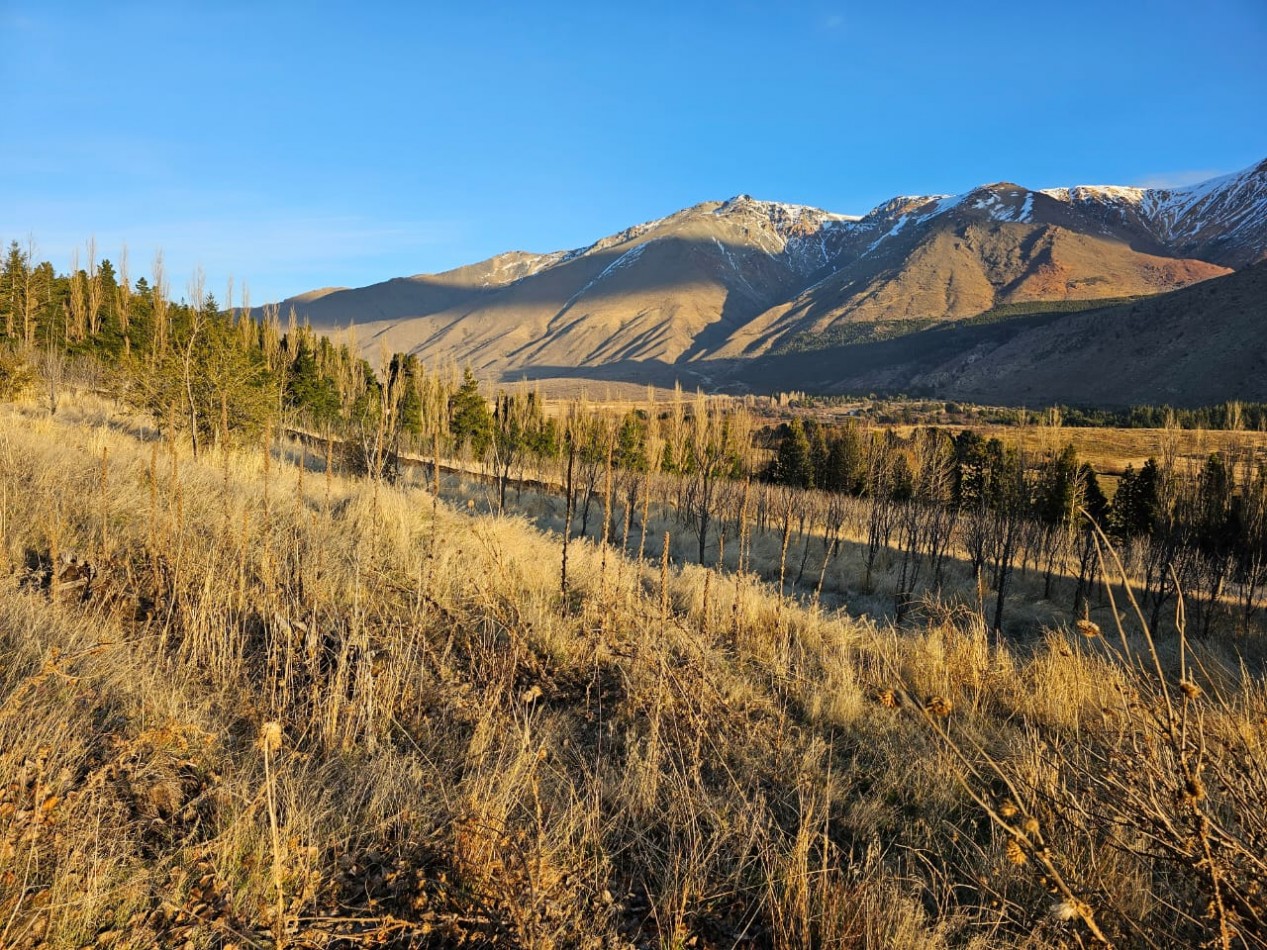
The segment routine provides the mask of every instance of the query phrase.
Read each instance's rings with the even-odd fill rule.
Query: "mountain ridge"
[[[311,292],[281,302],[319,330],[331,331],[354,323],[362,348],[416,353],[426,360],[467,363],[485,376],[507,378],[545,364],[563,369],[642,361],[684,366],[702,360],[749,359],[788,349],[814,349],[836,340],[898,335],[1015,304],[1142,296],[1180,289],[1262,260],[1267,251],[1267,162],[1185,188],[1150,189],[1091,185],[1035,190],[1002,180],[955,195],[906,195],[887,200],[860,217],[740,194],[724,201],[706,201],[607,235],[586,246],[543,254],[515,250],[438,274],[396,278],[369,286]]]

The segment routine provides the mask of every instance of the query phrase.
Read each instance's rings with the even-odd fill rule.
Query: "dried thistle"
[[[949,716],[953,708],[952,703],[945,697],[938,695],[930,698],[926,704],[926,708],[929,713],[940,718],[945,718]]]
[[[1005,848],[1005,856],[1009,863],[1018,867],[1027,863],[1028,859],[1019,841],[1014,837],[1009,839]]]
[[[1191,680],[1181,680],[1179,683],[1179,688],[1188,699],[1195,700],[1201,696],[1203,691],[1199,685]]]
[[[282,739],[282,727],[278,721],[267,721],[261,728],[259,739],[259,746],[266,752],[272,752],[280,748]]]
[[[534,702],[542,697],[543,691],[539,685],[535,684],[523,691],[520,697],[520,702],[526,705]]]
[[[1050,909],[1051,915],[1060,921],[1070,921],[1087,918],[1090,912],[1089,906],[1076,898],[1070,898],[1053,904]]]
[[[1101,636],[1101,630],[1098,624],[1088,619],[1080,619],[1075,622],[1075,627],[1081,635],[1089,639],[1095,638]]]
[[[1194,806],[1206,796],[1204,785],[1199,776],[1194,775],[1185,780],[1183,785],[1182,798],[1185,804],[1190,806]]]

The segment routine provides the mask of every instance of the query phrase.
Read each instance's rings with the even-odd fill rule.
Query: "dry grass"
[[[294,450],[189,459],[99,403],[74,402],[51,420],[33,407],[0,407],[0,946],[265,946],[1058,947],[1091,940],[1084,916],[1055,917],[1030,838],[1018,845],[981,808],[997,799],[985,761],[995,762],[1044,825],[1047,847],[1112,939],[1129,946],[1151,931],[1164,946],[1200,935],[1200,889],[1172,867],[1108,840],[1091,816],[1046,823],[1060,783],[1148,730],[1161,697],[1113,645],[1054,629],[1034,651],[992,646],[974,615],[932,611],[926,629],[906,632],[795,603],[753,576],[639,562],[580,540],[569,550],[569,603],[559,603],[559,537],[524,520],[435,505],[423,489],[323,476],[284,461]],[[1207,732],[1229,750],[1260,751],[1266,706],[1259,670],[1241,670],[1212,644],[1203,651]],[[1206,781],[1227,826],[1258,833],[1231,791],[1236,765],[1220,760],[1227,782]]]
[[[1267,452],[1267,433],[1252,431],[1094,427],[1071,427],[977,425],[969,427],[985,438],[997,437],[1033,456],[1059,450],[1072,442],[1081,461],[1090,463],[1097,473],[1115,480],[1129,464],[1138,470],[1149,457],[1160,457],[1169,450],[1181,466],[1193,465],[1199,467],[1211,453],[1221,452],[1230,457],[1237,457],[1244,452],[1252,452],[1261,456]],[[915,427],[898,425],[894,430],[908,438]],[[963,426],[946,426],[950,432],[962,431]]]
[[[503,379],[502,385],[511,390],[521,387],[538,394],[545,400],[544,409],[547,415],[558,417],[566,413],[569,406],[579,401],[593,408],[613,413],[622,413],[632,410],[645,409],[648,403],[648,394],[652,393],[658,402],[667,403],[674,398],[675,391],[672,385],[651,385],[615,380],[606,380],[577,377],[560,376],[526,380]]]

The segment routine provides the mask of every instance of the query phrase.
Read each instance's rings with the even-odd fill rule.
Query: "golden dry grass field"
[[[1099,628],[1053,625],[1024,646],[992,639],[973,610],[931,603],[919,625],[901,628],[799,603],[750,574],[630,557],[596,541],[571,543],[568,597],[560,597],[560,537],[525,520],[442,503],[420,486],[361,480],[295,463],[296,446],[192,457],[108,402],[68,401],[54,418],[33,404],[0,407],[0,947],[872,947],[1267,946],[1263,899],[1267,878],[1267,702],[1259,647],[1229,640],[1153,642],[1117,593]]]
[[[1178,461],[1198,468],[1212,452],[1221,452],[1230,457],[1239,457],[1242,453],[1267,454],[1267,433],[1250,431],[1230,431],[1195,429],[1166,429],[1050,427],[1034,426],[1019,427],[986,426],[974,428],[986,437],[995,436],[1018,445],[1032,454],[1040,454],[1072,442],[1081,460],[1090,462],[1099,474],[1119,476],[1129,464],[1137,469],[1150,457],[1160,458],[1170,451]]]

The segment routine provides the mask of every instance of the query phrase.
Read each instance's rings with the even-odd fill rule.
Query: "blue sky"
[[[826,3],[486,3],[20,2],[0,2],[0,240],[34,238],[39,254],[65,269],[75,245],[93,234],[106,257],[127,242],[135,277],[161,245],[177,292],[198,264],[219,297],[231,274],[256,303],[324,285],[356,285],[459,265],[513,248],[544,251],[573,246],[694,203],[742,193],[859,214],[894,194],[957,192],[1001,178],[1036,187],[1083,183],[1151,184],[1188,181],[1245,167],[1267,156],[1267,5],[1261,0],[1109,0],[1047,4],[914,2]]]

